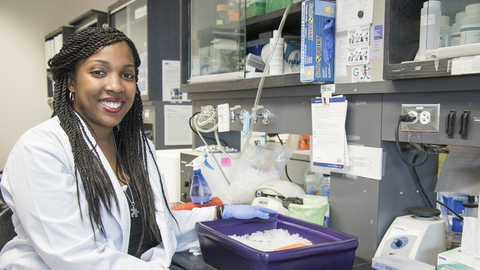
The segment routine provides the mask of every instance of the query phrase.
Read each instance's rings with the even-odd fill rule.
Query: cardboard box
[[[438,255],[437,264],[437,270],[480,270],[480,258],[475,258],[471,256],[464,255],[461,251],[461,247],[447,251],[443,252]]]
[[[334,57],[335,25],[335,2],[316,0],[311,0],[302,2],[301,43],[301,60],[300,81],[307,83],[334,83]]]

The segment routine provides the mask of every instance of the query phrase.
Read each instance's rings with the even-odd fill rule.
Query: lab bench
[[[172,265],[177,266],[177,269],[198,270],[213,270],[218,269],[204,262],[202,255],[195,256],[188,252],[179,252],[175,253],[172,259]],[[355,257],[354,264],[352,270],[370,270],[372,269],[371,265],[371,261],[366,260],[359,257]]]

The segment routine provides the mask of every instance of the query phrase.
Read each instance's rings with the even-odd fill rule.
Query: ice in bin
[[[358,238],[320,225],[281,215],[270,215],[269,219],[265,220],[257,218],[248,220],[229,219],[201,222],[196,223],[196,230],[198,234],[201,249],[205,262],[219,269],[227,269],[231,270],[242,269],[248,270],[255,269],[267,270],[300,269],[323,269],[327,270],[336,269],[352,269],[356,250],[358,246]],[[311,241],[314,245],[285,250],[264,252],[250,247],[233,239],[228,235],[243,235],[271,229],[285,229],[291,234],[297,233],[301,236]]]

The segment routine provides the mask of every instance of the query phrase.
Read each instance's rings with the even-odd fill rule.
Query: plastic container
[[[451,29],[450,22],[450,17],[448,16],[441,16],[440,38],[439,43],[439,47],[446,47],[450,46]]]
[[[450,46],[455,46],[460,45],[460,35],[461,21],[466,15],[467,14],[464,11],[456,13],[455,19],[455,23],[452,26],[451,32],[452,30],[451,37],[451,42]]]
[[[261,15],[266,13],[266,1],[264,0],[247,0],[246,5],[247,3],[246,14],[246,18],[248,18]]]
[[[218,6],[217,4],[217,14],[216,25],[223,25],[228,23],[229,22],[228,13],[228,9],[227,5],[223,4],[219,4]]]
[[[228,3],[228,22],[234,22],[239,21],[240,17],[240,2],[237,0],[229,0]]]
[[[302,196],[304,205],[294,204],[289,204],[288,207],[289,210],[288,215],[291,217],[310,222],[320,225],[325,226],[325,215],[328,210],[329,206],[327,198],[322,196],[312,196],[304,195]]]
[[[476,196],[467,196],[468,200],[463,202],[463,206],[465,207],[465,216],[467,217],[471,217],[478,218],[478,203],[476,200]]]
[[[271,12],[288,7],[288,5],[293,1],[291,0],[266,0],[266,11],[267,13]]]
[[[425,60],[425,55],[427,35],[427,30],[426,32],[427,26],[427,19],[428,5],[428,1],[424,1],[422,9],[421,7],[420,24],[420,29],[419,34],[420,32],[419,41],[419,48],[417,53],[418,57],[416,55],[415,60]]]
[[[460,44],[469,44],[476,43],[480,42],[480,3],[473,3],[475,4],[470,4],[465,7],[465,11],[466,15],[461,21],[460,36]]]
[[[322,178],[322,174],[313,171],[309,168],[305,171],[304,176],[304,183],[305,193],[309,195],[320,195],[320,185]]]
[[[319,194],[320,196],[329,197],[330,185],[330,176],[328,175],[323,175],[323,177],[320,183],[320,190]]]
[[[278,75],[283,74],[283,67],[284,59],[283,55],[284,51],[283,47],[284,43],[284,39],[280,37],[275,47],[275,43],[278,35],[278,30],[274,30],[273,32],[273,36],[270,40],[270,50],[274,49],[273,55],[271,55],[269,75]],[[271,50],[270,53],[271,54]]]
[[[198,236],[203,257],[205,262],[219,269],[227,269],[231,270],[246,269],[279,270],[304,269],[352,269],[356,250],[358,246],[358,238],[332,229],[308,222],[280,215],[270,215],[269,219],[265,220],[257,218],[248,220],[230,219],[225,219],[213,221],[199,222],[195,226]],[[292,249],[266,252],[255,249],[233,239],[228,235],[243,235],[255,232],[280,228],[285,229],[291,234],[297,233],[301,236],[311,241],[314,245]]]
[[[424,27],[424,31],[426,31],[426,35],[420,37],[422,38],[426,37],[425,47],[427,49],[425,50],[438,49],[439,45],[439,40],[441,20],[441,1],[434,0],[430,0],[425,2],[424,1],[424,5],[423,9],[426,10],[426,13],[424,12],[421,19],[421,28]],[[420,41],[422,45],[422,40],[420,40]]]
[[[246,60],[246,65],[253,67],[258,70],[263,71],[265,67],[265,63],[263,62],[261,57],[251,53],[247,55]]]

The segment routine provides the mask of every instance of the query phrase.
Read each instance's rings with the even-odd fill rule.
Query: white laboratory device
[[[256,198],[253,200],[252,205],[256,205],[272,209],[283,215],[288,215],[288,210],[282,206],[282,202],[283,198],[300,196],[305,194],[304,190],[294,183],[283,180],[273,180],[265,183],[261,185],[257,188],[256,194]]]
[[[392,223],[379,245],[374,257],[390,255],[400,255],[405,257],[436,266],[438,254],[446,250],[446,243],[445,224],[444,220],[438,217],[421,217],[413,215],[398,216]]]

